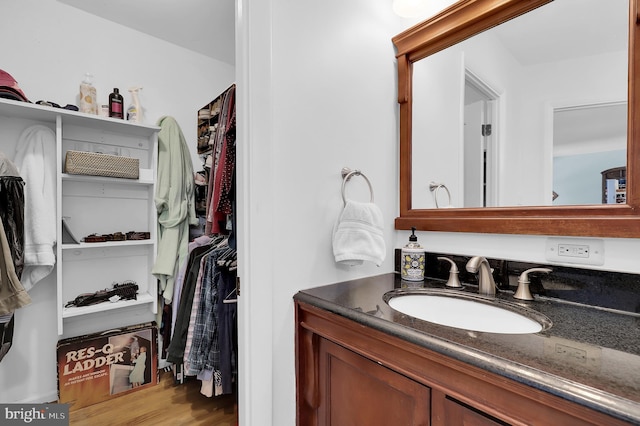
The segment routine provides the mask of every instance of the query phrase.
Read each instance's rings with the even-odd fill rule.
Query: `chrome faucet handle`
[[[530,281],[528,275],[529,273],[536,272],[549,273],[553,270],[549,268],[532,268],[522,272],[518,279],[518,287],[513,297],[517,299],[524,300],[534,300],[529,288]]]
[[[450,262],[451,266],[449,273],[449,278],[446,284],[447,287],[454,288],[461,288],[463,287],[459,280],[459,271],[456,263],[452,259],[445,257],[437,257],[438,260],[442,260]]]

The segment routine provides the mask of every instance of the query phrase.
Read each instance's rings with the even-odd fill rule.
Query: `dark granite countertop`
[[[497,298],[519,303],[547,316],[553,323],[552,328],[533,334],[499,334],[464,330],[423,321],[393,310],[382,298],[388,291],[411,291],[397,274],[391,273],[301,291],[295,295],[295,299],[326,310],[448,356],[635,424],[640,425],[640,315],[567,302],[558,299],[539,297],[530,302],[522,302],[512,298],[513,292],[502,291],[497,294]],[[418,285],[427,288],[443,288],[444,282],[437,280],[428,280]],[[476,291],[472,286],[464,291]]]

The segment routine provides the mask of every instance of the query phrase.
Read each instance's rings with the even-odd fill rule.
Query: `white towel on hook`
[[[24,267],[21,279],[22,284],[27,291],[51,273],[56,262],[56,178],[56,133],[51,129],[42,125],[34,125],[25,129],[20,136],[18,141],[15,162],[25,183],[24,194],[25,198],[24,215]]]
[[[333,237],[333,251],[336,262],[352,266],[360,265],[367,261],[373,262],[379,267],[382,263],[386,255],[386,249],[383,234],[383,220],[381,211],[374,203],[365,203],[348,200],[334,228]]]

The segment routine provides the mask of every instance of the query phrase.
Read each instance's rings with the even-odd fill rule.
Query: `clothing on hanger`
[[[237,255],[236,250],[228,245],[229,236],[218,236],[205,246],[193,248],[193,256],[186,269],[175,326],[168,352],[167,360],[176,364],[183,363],[182,368],[175,368],[186,376],[195,376],[204,383],[211,383],[211,392],[207,391],[203,393],[212,396],[233,392],[233,381],[236,373],[237,333],[236,305],[224,301],[226,295],[231,295],[235,288],[235,265]],[[207,385],[202,389],[210,389]]]

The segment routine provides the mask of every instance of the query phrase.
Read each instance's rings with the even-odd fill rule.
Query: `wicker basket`
[[[65,165],[65,173],[73,174],[138,179],[139,177],[139,160],[134,158],[118,156],[96,153],[70,150],[66,152]]]

